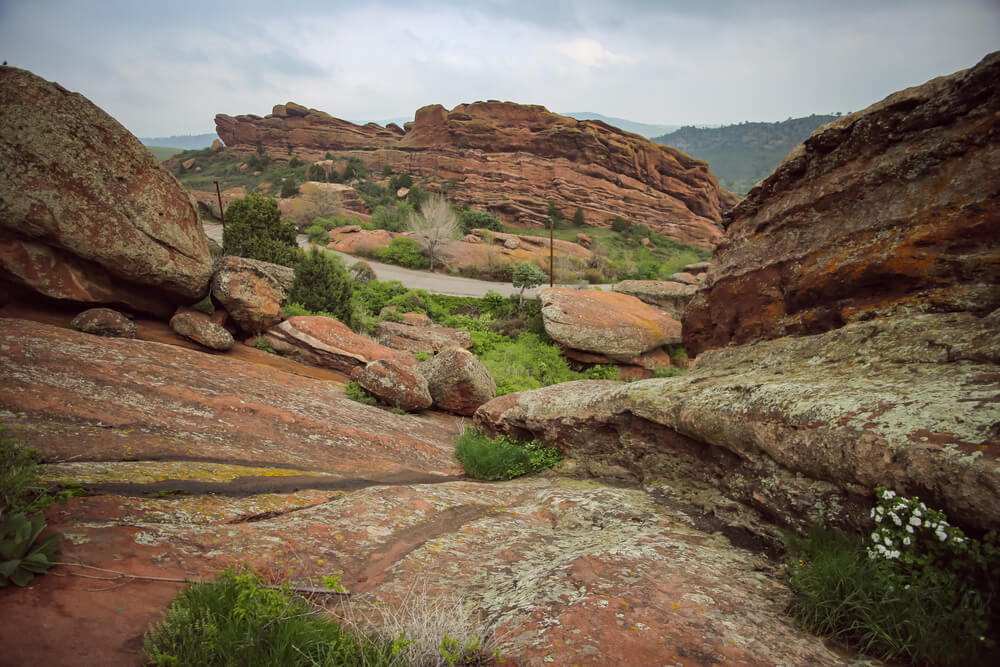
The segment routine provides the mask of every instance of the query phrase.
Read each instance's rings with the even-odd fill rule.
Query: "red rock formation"
[[[406,366],[387,359],[378,359],[363,366],[355,367],[351,374],[351,378],[367,391],[386,404],[407,411],[417,411],[429,408],[433,403],[426,379],[412,366]]]
[[[975,67],[894,94],[866,109],[842,118],[816,131],[726,216],[727,234],[716,250],[704,288],[690,303],[684,317],[685,345],[690,352],[755,340],[821,332],[849,323],[904,312],[972,311],[984,315],[1000,305],[1000,70],[999,52],[989,55]]]
[[[683,243],[712,248],[722,234],[718,226],[723,211],[737,201],[733,195],[720,188],[706,164],[683,153],[596,121],[581,121],[551,113],[539,106],[492,102],[459,105],[449,112],[438,104],[419,109],[405,132],[392,125],[384,129],[371,123],[361,127],[294,104],[278,105],[269,117],[217,115],[217,131],[232,151],[249,152],[261,147],[274,155],[294,154],[316,160],[331,150],[361,158],[370,168],[433,177],[450,182],[449,199],[486,208],[515,224],[540,224],[547,220],[548,201],[553,201],[569,217],[579,205],[589,224],[608,225],[618,215],[646,225]]]
[[[416,366],[416,360],[408,353],[383,346],[364,336],[355,333],[346,325],[332,318],[323,316],[295,316],[269,329],[264,337],[278,353],[308,364],[335,369],[349,374],[356,367],[381,359],[388,359],[401,366]]]
[[[192,303],[205,295],[212,272],[212,261],[195,205],[179,183],[133,135],[84,97],[18,68],[0,67],[0,292],[16,287],[61,300],[122,305],[168,318],[177,304]]]
[[[495,381],[486,368],[470,351],[461,348],[453,347],[442,351],[430,359],[419,364],[417,369],[427,380],[429,390],[435,407],[457,414],[472,415],[478,407],[494,398],[497,392]]]

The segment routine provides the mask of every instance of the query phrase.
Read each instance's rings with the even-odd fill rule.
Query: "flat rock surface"
[[[0,319],[0,409],[9,434],[43,452],[47,481],[81,483],[93,493],[47,510],[50,527],[64,532],[61,562],[164,578],[210,577],[224,567],[248,562],[273,579],[315,586],[324,575],[340,575],[353,597],[327,608],[342,615],[352,606],[413,606],[437,599],[472,605],[509,665],[783,664],[843,664],[819,639],[800,633],[781,613],[790,595],[758,557],[698,528],[684,510],[656,504],[647,493],[548,475],[492,485],[461,479],[451,449],[460,421],[442,415],[402,416],[347,401],[337,383],[287,373],[271,367],[142,340],[103,339],[40,323]],[[137,666],[144,632],[160,615],[181,584],[167,581],[102,581],[65,575],[115,576],[110,572],[62,564],[24,589],[0,589],[0,643],[12,664]]]

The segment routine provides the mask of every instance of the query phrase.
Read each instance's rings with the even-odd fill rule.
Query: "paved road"
[[[488,281],[408,269],[394,265],[376,262],[366,258],[360,258],[335,251],[327,250],[333,254],[339,255],[349,265],[361,259],[369,264],[376,273],[378,280],[383,281],[397,280],[411,288],[423,289],[429,292],[457,296],[483,297],[489,290],[504,296],[516,295],[520,290],[509,283]],[[203,222],[206,235],[221,244],[222,234],[222,225],[218,223]],[[297,239],[300,246],[309,249],[310,243],[305,235],[298,235]],[[534,298],[542,287],[525,290],[525,298]],[[611,286],[601,286],[609,290]],[[566,287],[571,285],[556,285]]]

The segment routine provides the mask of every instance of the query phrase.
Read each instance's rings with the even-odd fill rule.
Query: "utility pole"
[[[553,248],[554,244],[553,237],[554,239],[554,218],[550,214],[550,288],[554,286],[554,252]]]
[[[223,227],[225,226],[225,222],[224,211],[219,183],[216,179],[214,182],[217,190],[217,194],[220,210],[220,217]]]

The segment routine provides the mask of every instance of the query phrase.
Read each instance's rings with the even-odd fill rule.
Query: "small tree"
[[[317,217],[325,218],[341,215],[343,211],[341,194],[336,189],[326,184],[308,183],[301,186],[299,197],[295,200],[292,210],[291,217],[301,229],[312,224]]]
[[[457,217],[445,198],[435,195],[430,195],[424,203],[419,212],[409,216],[409,228],[415,232],[416,239],[426,249],[431,262],[431,271],[445,241],[457,237],[459,230],[459,225]]]
[[[314,312],[327,312],[351,327],[353,289],[353,285],[341,258],[314,247],[302,257],[295,271],[295,280],[288,294],[288,302],[299,304]]]
[[[461,228],[462,234],[469,234],[474,229],[480,229],[496,231],[502,231],[502,225],[500,219],[494,214],[484,211],[471,209],[462,211],[458,216]]]
[[[281,198],[287,198],[295,196],[299,192],[299,188],[293,177],[289,177],[284,179],[283,178],[281,190]]]
[[[281,221],[281,214],[275,199],[256,193],[251,193],[245,197],[231,202],[226,211],[227,223],[223,232],[223,254],[235,255],[294,267],[298,257],[295,225]]]
[[[526,289],[534,288],[544,283],[548,276],[535,264],[531,262],[519,262],[514,265],[512,277],[512,283],[515,288],[520,287],[518,311],[521,311],[523,307],[523,294]]]
[[[578,206],[573,217],[573,222],[574,226],[578,227],[582,227],[586,224],[583,210]]]

